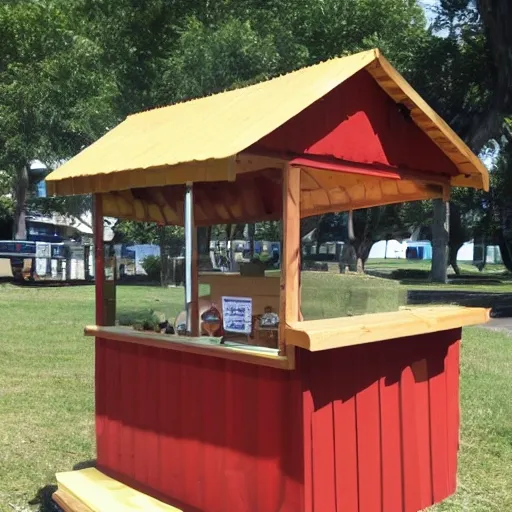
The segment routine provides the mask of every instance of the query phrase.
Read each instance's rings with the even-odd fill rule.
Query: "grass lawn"
[[[368,259],[366,263],[367,268],[402,269],[416,269],[429,271],[431,267],[431,260],[392,259],[388,258],[386,259]],[[479,272],[477,268],[470,262],[459,262],[459,267],[462,273],[468,274],[477,274],[486,275],[499,273],[503,273],[506,269],[504,265],[500,264],[487,263],[483,272]],[[449,272],[453,272],[450,266]]]
[[[94,458],[95,451],[93,429],[94,398],[93,393],[93,342],[82,335],[84,325],[93,323],[94,291],[92,286],[57,288],[20,288],[5,284],[0,286],[0,477],[0,512],[37,510],[38,506],[29,507],[28,502],[38,494],[39,489],[54,483],[54,472],[70,470],[77,464]],[[463,421],[458,494],[435,509],[442,511],[512,511],[512,348],[512,337],[505,334],[472,327],[464,332],[462,372],[462,401]],[[316,318],[341,314],[394,309],[401,303],[405,287],[396,282],[368,277],[305,273],[303,279],[303,305],[306,318]],[[183,289],[163,289],[155,287],[119,286],[118,291],[118,310],[121,315],[133,315],[151,309],[174,315],[181,309]]]

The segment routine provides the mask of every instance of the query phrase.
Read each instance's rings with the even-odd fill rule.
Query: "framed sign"
[[[249,335],[252,330],[252,299],[243,297],[222,297],[223,329],[227,332]]]

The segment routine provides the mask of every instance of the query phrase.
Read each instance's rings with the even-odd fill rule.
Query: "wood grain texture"
[[[55,502],[64,512],[95,512],[70,494],[60,489],[53,493],[52,497]]]
[[[97,402],[97,417],[105,419],[102,441],[97,443],[99,470],[130,486],[188,512],[224,512],[229,509],[250,512],[404,512],[415,512],[447,497],[455,489],[459,426],[458,381],[460,328],[379,343],[312,352],[297,348],[297,367],[293,373],[214,357],[101,339],[98,349],[107,364],[100,367],[97,394],[106,398]]]
[[[452,186],[461,186],[482,188],[485,190],[489,190],[489,177],[485,166],[452,129],[448,125],[419,95],[411,86],[393,67],[379,51],[377,59],[366,67],[376,81],[397,103],[401,103],[407,106],[416,125],[420,127],[443,152],[456,164],[461,173],[451,179]]]
[[[197,239],[198,235],[197,225],[194,225],[192,231],[192,250],[191,273],[192,280],[191,281],[191,300],[190,307],[191,323],[190,321],[191,330],[190,334],[194,337],[198,337],[200,335],[199,306],[199,286],[198,267],[199,263]]]
[[[98,393],[107,396],[97,413],[109,419],[111,427],[106,430],[107,442],[98,445],[98,470],[122,483],[187,512],[224,512],[232,510],[244,512],[302,512],[303,476],[301,413],[301,384],[296,373],[214,357],[104,339],[116,355],[116,363],[109,357],[110,367],[103,370],[108,377],[103,379]],[[124,371],[132,371],[132,380],[127,379]],[[119,399],[126,395],[130,400]]]
[[[482,308],[470,308],[455,306],[441,306],[421,308],[405,309],[394,312],[369,314],[351,317],[288,323],[285,334],[287,343],[313,351],[318,351],[376,342],[381,341],[433,332],[438,332],[470,325],[478,325],[489,321],[489,310]]]
[[[459,410],[457,401],[459,384],[456,378],[459,363],[457,351],[461,330],[455,329],[403,339],[389,340],[385,343],[354,346],[315,353],[298,349],[298,364],[303,380],[303,398],[306,511],[361,512],[416,512],[446,498],[455,491],[456,466],[458,447]],[[447,408],[448,396],[455,397]]]
[[[212,357],[287,370],[293,369],[293,364],[286,355],[282,356],[263,350],[213,344],[200,338],[194,339],[187,337],[136,331],[129,328],[115,327],[87,326],[84,331],[86,336],[94,336],[103,340],[109,340],[149,347],[201,355],[207,355]],[[108,364],[103,360],[107,351],[101,348],[97,353],[97,370]],[[100,371],[99,379],[104,378]]]
[[[286,342],[286,326],[291,322],[298,322],[300,314],[300,225],[300,181],[301,173],[300,169],[286,165],[283,170],[283,216],[282,225],[283,233],[282,237],[283,245],[281,255],[280,289],[281,289],[279,313],[280,317],[279,340],[280,352],[283,356],[286,352],[285,346]]]
[[[93,213],[94,235],[95,273],[94,271],[95,281],[95,299],[96,325],[103,325],[105,319],[104,296],[105,268],[104,232],[103,199],[102,195],[95,195],[93,199]]]
[[[241,276],[240,274],[224,273],[214,272],[216,273],[200,273],[199,279],[200,284],[206,284],[210,286],[210,299],[219,309],[222,307],[221,300],[222,296],[230,296],[251,297],[253,301],[253,314],[263,314],[265,306],[271,306],[275,312],[279,313],[280,303],[280,279],[278,275],[274,275],[261,277]]]

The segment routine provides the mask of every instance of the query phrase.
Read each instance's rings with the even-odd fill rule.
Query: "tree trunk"
[[[357,256],[356,251],[353,245],[349,241],[343,245],[340,257],[340,261],[339,265],[340,273],[346,273],[347,270],[354,273],[357,269]]]
[[[357,245],[356,249],[357,265],[356,265],[358,273],[365,273],[365,265],[369,255],[373,242],[372,240],[363,240]]]
[[[455,202],[449,202],[449,217],[448,221],[449,229],[449,246],[448,250],[449,254],[448,260],[449,264],[457,275],[460,275],[460,270],[457,261],[457,255],[459,250],[466,241],[470,240],[472,233],[465,226],[461,218],[461,213],[460,208]]]
[[[254,223],[250,223],[252,224],[248,224],[248,229],[249,249],[249,260],[252,260],[254,257],[255,237],[255,235],[256,227]]]
[[[493,82],[491,97],[487,108],[479,115],[474,115],[466,133],[462,133],[463,137],[474,152],[478,154],[484,145],[492,138],[498,138],[501,133],[504,117],[509,114],[512,108],[512,2],[508,0],[477,0],[477,4],[485,32],[492,63],[493,72],[491,78]]]
[[[244,233],[246,224],[236,224],[233,231],[233,239],[235,240],[239,240],[244,238]]]
[[[432,242],[433,253],[432,255],[431,278],[433,282],[446,283],[447,279],[448,246],[449,238],[449,203],[436,198],[433,202]]]
[[[301,240],[308,234],[313,230],[319,226],[320,222],[322,216],[313,216],[309,217],[303,218],[300,221],[300,236]]]
[[[500,249],[504,265],[506,266],[507,270],[512,271],[512,199],[506,198],[501,208],[500,216],[501,226],[501,232],[499,233]]]
[[[199,269],[203,271],[207,270],[211,270],[213,267],[210,256],[210,244],[212,228],[210,227],[197,227],[197,245],[198,249]]]
[[[461,243],[453,244],[450,241],[449,248],[449,264],[453,269],[456,275],[460,275],[460,269],[457,262],[457,255],[459,250],[462,245]]]
[[[15,204],[13,224],[13,238],[16,240],[27,240],[26,219],[26,204],[29,185],[29,179],[27,167],[24,165],[18,168],[14,185],[14,196]]]
[[[159,226],[158,229],[159,240],[160,250],[160,262],[161,266],[160,275],[160,283],[162,287],[168,286],[170,277],[169,266],[169,246],[166,235],[166,226]]]

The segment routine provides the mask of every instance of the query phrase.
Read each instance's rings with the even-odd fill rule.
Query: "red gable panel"
[[[457,168],[434,143],[408,116],[405,108],[400,108],[379,86],[366,70],[362,70],[323,98],[259,141],[251,150],[293,153],[297,155],[305,154],[330,157],[351,162],[367,164],[376,164],[413,170],[440,173],[452,176],[457,174]]]

